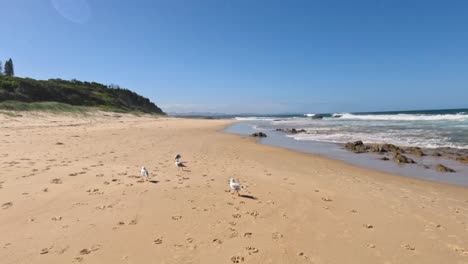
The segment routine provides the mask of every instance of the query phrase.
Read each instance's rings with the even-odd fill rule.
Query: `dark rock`
[[[406,163],[410,164],[415,163],[412,159],[407,157],[404,155],[396,153],[394,157],[393,158],[394,161],[398,163]]]
[[[444,173],[448,172],[452,173],[456,171],[452,169],[445,166],[441,164],[440,164],[436,166],[436,170],[440,172],[444,172]]]
[[[424,152],[418,147],[410,147],[412,148],[408,148],[409,153],[419,157],[425,156]]]
[[[387,161],[390,159],[387,157],[383,157],[381,158],[380,159],[380,160]]]
[[[345,144],[345,148],[349,150],[354,152],[355,153],[363,153],[367,152],[368,148],[362,141],[356,141],[354,142],[349,142]]]
[[[376,144],[369,146],[369,151],[371,152],[384,153],[388,151],[384,148],[383,149],[383,145]]]
[[[456,158],[456,160],[464,163],[468,163],[468,156],[463,156],[465,157],[462,156],[460,156]]]
[[[267,135],[265,133],[261,132],[258,132],[254,133],[250,136],[255,137],[267,137]]]
[[[322,115],[315,115],[310,118],[314,119],[323,119],[324,116]]]
[[[298,130],[294,128],[293,128],[288,131],[291,133],[296,134],[300,133],[304,133],[307,131],[303,129]]]
[[[378,145],[378,147],[373,147],[376,148],[374,149],[379,151],[374,151],[375,152],[390,152],[401,153],[399,154],[404,153],[404,150],[403,150],[397,146],[396,146],[392,144],[380,144],[382,145]]]
[[[339,118],[343,116],[341,115],[334,115],[331,117],[335,118]]]
[[[442,156],[442,154],[438,152],[434,152],[433,154],[432,152],[432,156],[438,157]]]

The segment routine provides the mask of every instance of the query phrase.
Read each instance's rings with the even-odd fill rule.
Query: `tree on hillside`
[[[4,70],[4,74],[7,76],[14,76],[14,67],[12,59],[11,58],[5,62]]]
[[[0,60],[0,76],[4,75],[3,74],[2,66],[2,62]]]

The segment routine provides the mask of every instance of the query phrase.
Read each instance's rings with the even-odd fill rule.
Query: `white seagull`
[[[246,187],[242,186],[238,183],[236,181],[234,178],[230,178],[230,188],[236,192],[238,196],[240,195],[239,192],[240,190],[245,188]]]
[[[149,174],[146,168],[143,166],[141,169],[141,176],[146,178],[147,181],[149,177]]]

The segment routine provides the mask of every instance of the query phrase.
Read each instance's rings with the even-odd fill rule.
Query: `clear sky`
[[[337,112],[448,108],[468,108],[468,1],[394,0],[306,0],[302,1],[250,0],[127,0],[0,0],[2,28],[0,35],[0,61],[13,57],[17,76],[41,79],[55,78],[84,80],[118,84],[144,95],[168,112],[222,112],[226,113]]]

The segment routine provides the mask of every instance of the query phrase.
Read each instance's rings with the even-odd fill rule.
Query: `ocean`
[[[425,179],[468,186],[468,164],[456,161],[450,158],[420,157],[411,157],[417,161],[415,165],[400,166],[392,162],[383,162],[375,155],[368,154],[358,155],[343,149],[343,144],[360,140],[366,143],[385,143],[408,147],[419,147],[429,151],[452,151],[458,155],[468,155],[468,109],[405,111],[385,112],[347,113],[327,113],[323,114],[307,113],[284,115],[252,115],[232,116],[235,120],[243,121],[225,129],[228,132],[245,135],[261,131],[267,133],[268,137],[259,140],[263,143],[321,155],[345,161],[357,165],[406,176],[412,176]],[[457,173],[441,173],[433,169],[427,169],[441,163],[455,169]],[[287,133],[283,131],[294,128],[305,131],[302,133]]]

